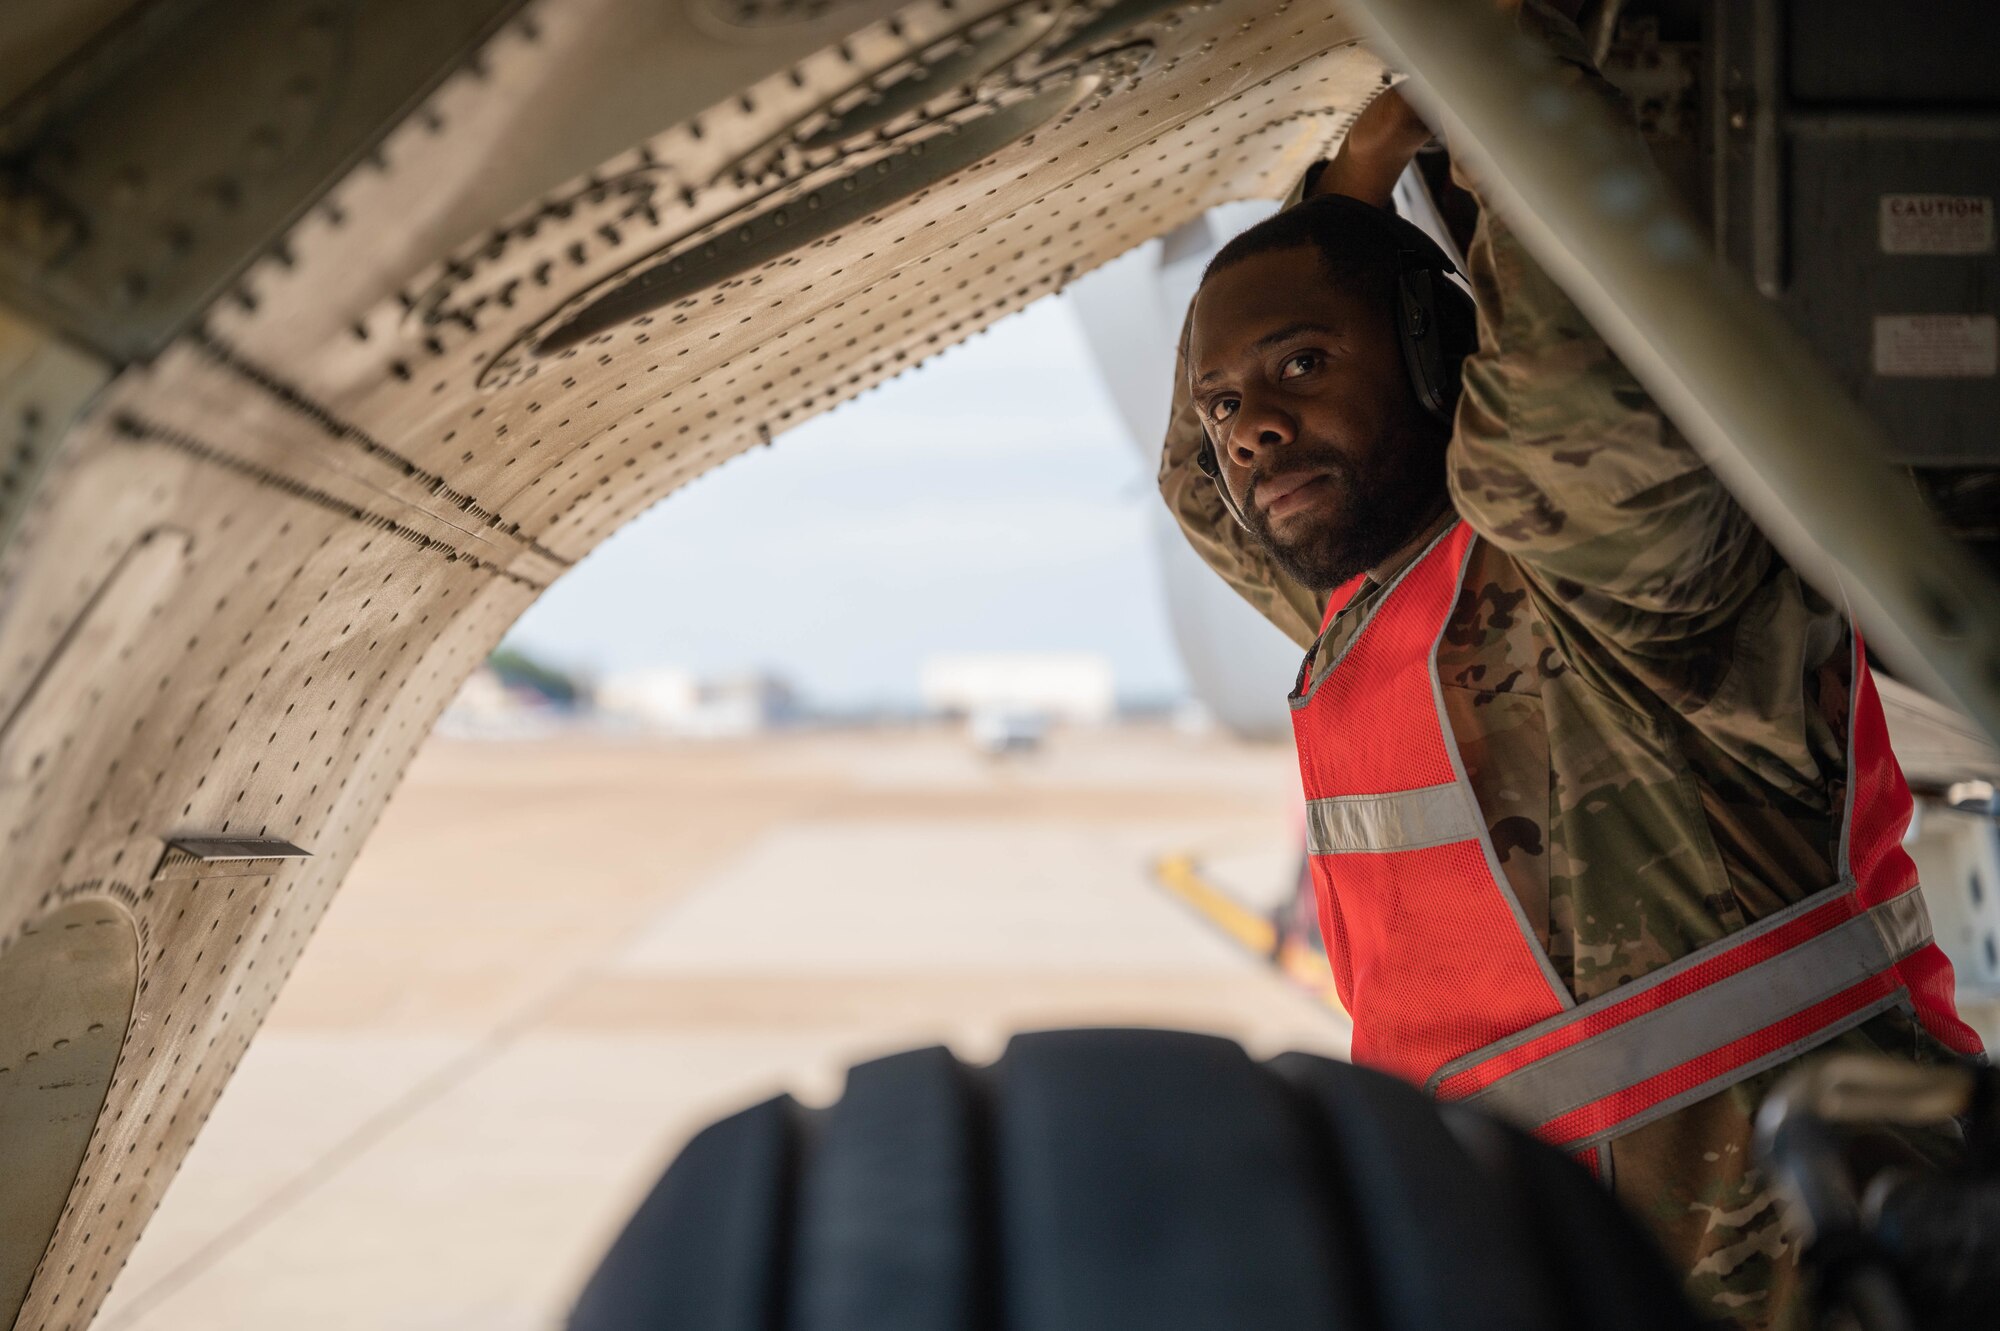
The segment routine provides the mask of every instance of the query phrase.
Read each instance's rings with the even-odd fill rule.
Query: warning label
[[[1994,201],[1991,197],[1936,194],[1888,194],[1880,197],[1879,216],[1880,246],[1883,253],[1898,255],[1972,255],[1990,253],[1995,249]]]
[[[2000,372],[2000,321],[1991,315],[1876,315],[1873,324],[1873,372],[1885,377],[1956,378],[1988,377]]]

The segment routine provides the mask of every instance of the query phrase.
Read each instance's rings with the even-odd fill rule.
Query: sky
[[[1155,698],[1183,694],[1187,683],[1170,639],[1152,545],[1153,470],[1134,448],[1098,381],[1073,312],[1058,296],[1043,300],[918,368],[708,473],[627,525],[558,582],[516,625],[507,645],[597,677],[634,669],[677,666],[707,676],[757,670],[781,674],[813,704],[840,708],[915,702],[920,663],[935,652],[1094,651],[1111,661],[1122,697]]]

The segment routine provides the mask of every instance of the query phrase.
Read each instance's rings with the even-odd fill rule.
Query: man
[[[1309,652],[1293,700],[1323,930],[1355,1031],[1355,1058],[1515,1118],[1579,1156],[1653,1227],[1701,1311],[1751,1327],[1790,1325],[1797,1316],[1795,1254],[1748,1153],[1758,1098],[1800,1052],[1851,1049],[1935,1060],[1981,1052],[1953,1008],[1949,966],[1933,946],[1899,837],[1910,807],[1864,664],[1843,614],[1791,571],[1498,217],[1485,208],[1468,257],[1477,331],[1430,243],[1385,211],[1391,185],[1431,132],[1389,91],[1356,121],[1335,159],[1308,179],[1305,201],[1246,233],[1218,254],[1193,304],[1161,479],[1165,500],[1207,561]],[[1596,81],[1573,27],[1531,8],[1576,78]]]

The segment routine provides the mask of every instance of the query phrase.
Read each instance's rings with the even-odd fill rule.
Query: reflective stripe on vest
[[[1494,1111],[1573,1151],[1585,1151],[1825,1041],[1892,1006],[1908,1006],[1936,1038],[1960,1053],[1980,1053],[1979,1039],[1956,1017],[1949,964],[1935,946],[1912,862],[1899,843],[1912,803],[1888,743],[1879,700],[1855,634],[1849,714],[1849,778],[1837,884],[1578,1007],[1560,982],[1502,873],[1446,715],[1435,659],[1476,539],[1462,522],[1445,532],[1394,581],[1328,674],[1309,690],[1310,664],[1292,704],[1307,802],[1308,845],[1336,985],[1355,1022],[1354,1057],[1423,1084],[1436,1095]],[[1352,584],[1335,592],[1327,622],[1352,595]]]

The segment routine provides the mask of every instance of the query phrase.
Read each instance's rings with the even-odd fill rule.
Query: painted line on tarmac
[[[1247,950],[1258,956],[1319,1002],[1345,1017],[1325,956],[1295,936],[1280,940],[1275,923],[1203,877],[1194,856],[1184,853],[1160,856],[1153,865],[1154,876],[1166,889],[1208,922]]]
[[[1268,959],[1273,955],[1277,944],[1276,930],[1272,922],[1206,881],[1200,874],[1193,857],[1185,854],[1169,854],[1155,861],[1154,874],[1164,887],[1194,909],[1199,915],[1253,953]]]

